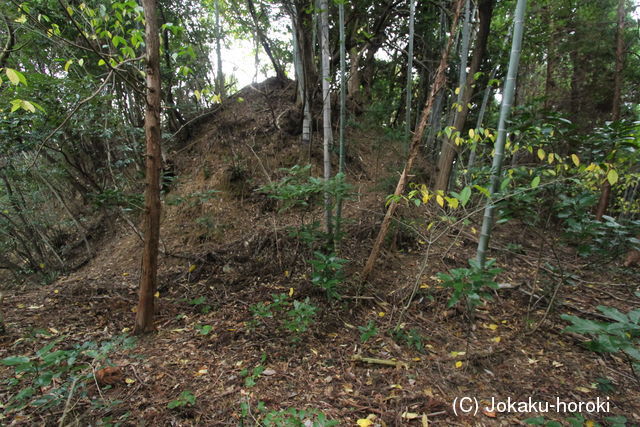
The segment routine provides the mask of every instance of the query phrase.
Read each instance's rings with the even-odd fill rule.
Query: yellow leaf
[[[499,336],[492,338],[490,341],[497,343],[499,343],[501,341],[501,337]]]
[[[123,328],[121,332],[123,333],[127,333],[131,331],[131,329],[127,327]]]
[[[439,206],[444,207],[444,198],[440,195],[439,194],[436,196],[436,200]]]
[[[429,285],[425,283],[424,283],[420,285],[420,288],[423,289],[428,289],[429,287]]]
[[[136,382],[136,380],[135,379],[127,378],[125,380],[126,385],[127,384],[132,384]]]
[[[455,90],[455,94],[458,95],[460,92],[460,87],[457,87]]]
[[[208,373],[208,369],[205,367],[203,367],[197,371],[195,375],[198,376],[206,375]]]
[[[472,128],[470,128],[468,134],[469,132],[469,136],[472,140],[475,136],[475,130]]]
[[[52,327],[50,327],[49,330],[50,332],[54,334],[54,335],[59,333],[60,332],[56,329]]]
[[[371,420],[367,419],[358,419],[357,421],[357,425],[360,427],[369,427],[373,425],[373,423]]]
[[[489,324],[488,327],[490,330],[496,330],[498,327],[498,325],[494,324]]]
[[[21,24],[26,22],[27,20],[27,19],[26,15],[22,15],[14,21]]]
[[[57,290],[56,288],[54,291],[54,294],[58,294],[59,292],[58,288]]]
[[[472,234],[477,234],[477,229],[475,227],[471,227],[471,230]]]
[[[537,152],[537,155],[540,160],[544,160],[546,156],[546,154],[544,150],[540,148]]]
[[[290,272],[287,270],[284,271],[284,276],[288,278],[290,276]]]
[[[160,297],[160,293],[159,291],[155,293],[154,296],[154,297],[158,298]]]
[[[379,312],[378,315],[379,317],[383,317],[387,314],[384,312]]]
[[[125,277],[129,275],[129,273],[127,272],[126,272],[121,275]]]
[[[585,170],[590,172],[594,170],[596,167],[597,166],[593,163],[592,163],[588,165]]]
[[[587,420],[584,425],[586,427],[595,427],[596,425],[596,423],[592,420]]]
[[[458,199],[453,198],[449,198],[447,197],[446,199],[450,207],[454,209],[458,208],[459,204],[459,203]]]
[[[462,105],[458,105],[457,108],[458,112],[462,112],[463,108]]]
[[[462,144],[463,140],[461,137],[457,136],[456,136],[455,140],[455,144],[459,146],[460,145]]]
[[[610,184],[610,185],[614,185],[618,180],[618,174],[614,169],[610,169],[607,175],[607,179]]]
[[[47,266],[43,263],[40,263],[39,266],[42,270],[43,269]]]
[[[188,271],[190,273],[194,271],[197,267],[195,264],[190,264]]]
[[[463,366],[463,362],[461,361],[456,361],[455,366],[457,368],[461,368]]]
[[[585,387],[580,387],[580,386],[575,388],[576,390],[584,393],[590,393],[591,391],[591,390]]]
[[[294,288],[290,288],[289,293],[289,297],[292,297],[294,293]]]
[[[5,68],[5,72],[11,83],[15,85],[18,85],[20,81],[19,77],[16,71],[10,68]]]
[[[404,412],[402,415],[402,418],[409,419],[409,420],[413,419],[417,419],[420,415],[417,413]]]
[[[24,309],[26,306],[23,304],[17,304],[17,308],[22,309]]]

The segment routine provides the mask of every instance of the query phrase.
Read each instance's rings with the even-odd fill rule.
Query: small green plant
[[[87,392],[87,386],[93,382],[93,370],[96,365],[106,365],[110,363],[108,357],[111,352],[119,348],[126,349],[132,348],[135,342],[134,338],[124,336],[120,336],[115,339],[98,344],[92,341],[83,343],[67,349],[61,348],[60,345],[66,337],[61,337],[49,343],[36,352],[33,356],[11,356],[0,360],[0,364],[14,369],[14,376],[6,380],[6,384],[15,392],[8,398],[3,409],[5,416],[29,406],[38,410],[47,411],[64,403],[70,393],[79,398],[86,396]]]
[[[250,371],[246,368],[241,371],[240,375],[245,378],[245,386],[249,388],[255,386],[257,382],[257,380],[261,375],[264,372],[265,368],[262,364],[266,362],[266,353],[262,353],[260,363],[256,366]]]
[[[596,308],[607,318],[613,320],[609,322],[594,321],[571,315],[562,315],[561,318],[573,324],[565,328],[562,332],[571,332],[593,336],[593,339],[585,343],[586,348],[601,353],[623,353],[632,371],[637,379],[640,372],[640,349],[638,345],[640,341],[640,309],[634,309],[625,314],[615,308],[601,305]],[[640,297],[640,291],[635,294]]]
[[[182,407],[187,406],[194,406],[196,403],[196,396],[190,390],[182,391],[178,397],[167,404],[167,409],[173,409]]]
[[[360,338],[361,343],[365,343],[370,339],[378,334],[378,330],[375,324],[375,321],[371,320],[364,326],[359,326],[358,329],[361,333]]]
[[[309,327],[314,321],[314,317],[317,310],[317,306],[311,305],[308,296],[304,301],[292,300],[286,294],[282,293],[277,295],[272,293],[272,303],[263,302],[249,306],[254,318],[250,325],[255,328],[261,319],[272,318],[276,320],[281,327],[290,332],[292,341],[296,342],[300,340],[302,334],[307,331]]]
[[[259,421],[259,425],[267,427],[331,427],[339,425],[338,421],[329,419],[325,414],[316,409],[301,410],[294,408],[288,408],[280,410],[273,410],[269,411],[263,401],[259,401],[253,410],[249,401],[244,400],[240,404],[241,426],[245,426],[244,421],[252,417],[251,426],[255,420]]]
[[[425,353],[424,345],[423,341],[424,339],[419,330],[415,328],[409,329],[407,332],[404,328],[402,324],[401,326],[396,328],[391,331],[391,335],[394,340],[399,343],[406,345],[410,348],[414,349],[421,353]]]
[[[319,251],[314,252],[315,258],[309,262],[313,266],[312,277],[312,283],[321,288],[325,291],[328,298],[340,299],[340,295],[337,289],[338,285],[343,281],[343,268],[347,261],[347,260],[338,257],[333,253],[326,255]]]
[[[463,300],[470,315],[472,315],[473,311],[482,301],[482,299],[491,300],[493,299],[488,289],[497,289],[498,285],[493,278],[503,270],[491,267],[496,263],[494,259],[486,261],[485,268],[482,268],[475,259],[469,259],[470,268],[461,268],[453,269],[448,273],[438,273],[437,277],[442,280],[442,286],[452,288],[453,292],[448,302],[448,307],[452,307],[457,304],[460,300]]]
[[[213,326],[209,325],[196,325],[195,327],[199,334],[202,335],[207,335],[213,330]]]
[[[210,312],[211,308],[211,306],[207,304],[206,305],[207,300],[205,296],[201,296],[188,301],[188,304],[192,306],[197,307],[202,314],[206,314]],[[183,300],[184,301],[187,299]]]

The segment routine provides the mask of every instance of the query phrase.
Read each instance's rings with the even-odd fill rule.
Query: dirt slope
[[[438,286],[435,273],[464,265],[474,253],[478,215],[472,215],[470,225],[447,224],[436,209],[404,209],[402,226],[397,226],[371,283],[361,286],[349,278],[341,287],[342,301],[329,301],[310,282],[309,248],[288,233],[288,227],[321,215],[319,209],[281,213],[275,202],[255,189],[284,175],[277,169],[311,161],[313,174],[320,176],[320,146],[302,147],[286,122],[293,114],[294,83],[273,80],[245,89],[207,115],[195,120],[167,150],[177,177],[165,197],[162,228],[158,334],[140,339],[134,349],[113,351],[109,363],[121,369],[110,387],[89,384],[85,395],[74,395],[65,420],[87,426],[107,419],[127,425],[255,425],[270,411],[292,408],[319,411],[347,426],[370,415],[381,425],[451,425],[517,425],[527,414],[489,412],[457,416],[451,407],[455,399],[470,395],[489,405],[491,398],[547,402],[609,400],[611,414],[583,414],[601,423],[607,415],[620,415],[640,424],[640,386],[623,359],[615,356],[600,356],[579,346],[580,337],[561,334],[560,312],[588,316],[597,304],[615,305],[625,312],[640,302],[633,294],[640,284],[637,274],[611,265],[606,276],[575,257],[572,250],[554,244],[556,254],[540,252],[541,242],[554,240],[516,223],[497,228],[492,254],[505,270],[498,279],[509,286],[497,293],[495,301],[479,308],[473,328],[461,312],[445,308],[449,292]],[[139,237],[124,224],[88,265],[48,286],[26,290],[5,300],[8,335],[3,338],[0,356],[25,355],[64,335],[61,348],[88,341],[101,342],[127,332],[133,323],[141,246]],[[392,182],[395,153],[382,132],[354,128],[349,130],[348,178],[358,194],[344,206],[348,222],[340,256],[348,259],[347,274],[356,273],[364,262],[382,215],[387,183]],[[317,307],[316,321],[296,342],[270,318],[255,320],[249,307],[269,300],[277,292],[302,302],[306,298]],[[58,424],[63,408],[43,413],[28,407],[2,422],[18,424]],[[553,274],[539,266],[560,256],[573,284],[556,287]],[[171,409],[166,406],[184,391],[192,391],[197,403]],[[610,379],[613,389],[607,393],[594,388],[598,378]],[[372,321],[378,332],[363,344],[362,331]],[[354,360],[354,356],[396,362],[396,366]],[[565,420],[568,415],[551,410],[546,419]],[[4,401],[14,392],[5,384],[0,391]],[[14,375],[9,367],[2,367],[2,379]],[[507,244],[519,244],[518,254],[506,250]],[[394,338],[391,332],[399,324],[403,333]],[[427,232],[427,224],[437,221],[436,225]],[[100,397],[106,404],[95,405]]]

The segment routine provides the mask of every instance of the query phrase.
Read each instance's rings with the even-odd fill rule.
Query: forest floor
[[[283,409],[307,410],[299,419],[318,419],[319,413],[348,426],[368,417],[372,425],[519,425],[533,414],[487,410],[493,399],[555,403],[607,402],[608,412],[582,412],[585,419],[607,424],[606,416],[625,416],[629,425],[640,424],[640,382],[622,356],[595,353],[583,347],[584,337],[560,332],[568,324],[559,317],[564,313],[601,321],[595,306],[614,306],[624,313],[639,306],[640,273],[620,266],[620,260],[577,258],[575,250],[561,243],[557,230],[536,230],[515,219],[495,227],[490,254],[503,270],[496,280],[504,286],[494,293],[494,300],[478,307],[472,324],[461,310],[446,307],[450,291],[440,286],[435,274],[466,265],[474,255],[481,214],[470,212],[466,223],[448,220],[434,210],[408,207],[399,212],[405,226],[396,228],[370,282],[362,286],[350,278],[340,286],[341,300],[328,300],[310,281],[309,249],[286,230],[320,216],[320,210],[279,212],[275,202],[254,189],[283,175],[278,169],[306,161],[308,153],[279,128],[291,105],[293,85],[272,80],[244,90],[210,114],[194,122],[188,135],[168,153],[175,165],[177,178],[164,203],[156,333],[137,340],[133,348],[113,348],[108,356],[112,371],[101,371],[107,362],[93,362],[95,379],[54,409],[45,412],[30,406],[1,420],[4,425],[74,424],[83,425],[256,425]],[[63,349],[87,342],[104,343],[131,331],[135,314],[141,249],[140,239],[123,221],[117,221],[97,248],[97,255],[85,266],[45,286],[24,288],[6,298],[3,309],[8,331],[1,341],[0,358],[20,355],[33,356],[38,349],[57,340]],[[346,277],[354,277],[364,264],[384,211],[384,199],[397,174],[384,134],[355,127],[349,133],[348,179],[358,195],[345,203],[346,233],[339,255],[349,260]],[[286,294],[290,300],[308,300],[317,307],[315,321],[305,333],[295,334],[282,328],[274,317],[255,318],[250,307],[272,300],[271,294]],[[453,403],[464,397],[477,398],[480,408],[477,414],[456,414]],[[550,408],[544,419],[569,423],[570,414]],[[3,405],[16,390],[3,383],[0,389]],[[319,149],[310,152],[315,174],[319,177]],[[10,366],[0,367],[2,380],[16,376]]]

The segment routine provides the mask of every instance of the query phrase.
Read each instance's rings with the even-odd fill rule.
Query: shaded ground
[[[4,419],[3,424],[41,424],[76,423],[80,425],[111,423],[158,425],[254,425],[269,412],[288,408],[315,409],[347,426],[369,416],[381,425],[464,425],[518,425],[529,414],[480,412],[476,415],[456,415],[451,405],[457,397],[476,397],[484,407],[494,399],[581,402],[609,399],[610,414],[582,414],[601,423],[608,415],[624,415],[631,425],[640,423],[640,384],[622,357],[596,354],[581,347],[581,336],[560,334],[566,324],[558,315],[566,313],[594,319],[597,304],[614,306],[625,312],[638,307],[639,273],[612,263],[602,266],[577,257],[551,232],[542,234],[514,221],[498,227],[492,241],[492,254],[504,271],[497,280],[505,287],[494,294],[496,300],[478,309],[473,327],[461,311],[445,308],[450,291],[440,288],[434,274],[465,265],[474,254],[479,215],[470,213],[471,225],[439,223],[425,235],[411,233],[440,218],[438,212],[406,209],[402,214],[406,225],[397,227],[370,283],[363,287],[348,279],[341,289],[344,299],[330,302],[309,281],[311,250],[288,234],[286,227],[321,216],[319,211],[279,213],[275,203],[254,189],[283,175],[276,169],[307,161],[309,154],[282,126],[293,92],[292,84],[273,81],[246,89],[221,108],[193,124],[190,138],[170,152],[178,172],[177,182],[165,198],[157,334],[140,339],[134,348],[112,350],[109,364],[120,367],[111,380],[99,379],[54,409],[40,412],[30,406]],[[103,342],[127,332],[133,323],[141,246],[139,238],[124,224],[85,267],[47,286],[23,290],[7,297],[3,308],[8,331],[2,342],[0,357],[29,354],[62,336],[61,349],[88,341]],[[350,277],[361,268],[378,228],[387,191],[379,182],[392,180],[390,152],[371,149],[384,136],[354,129],[348,175],[359,195],[344,207],[349,221],[341,255],[351,261],[346,268]],[[256,319],[249,308],[282,293],[318,306],[315,322],[299,337],[285,330],[272,318]],[[166,406],[186,390],[194,394],[196,403],[170,409]],[[4,406],[16,389],[3,384],[0,393]],[[365,342],[360,338],[370,321],[378,331]],[[566,421],[569,415],[550,410],[546,419]],[[363,362],[362,357],[395,362],[396,366]],[[596,387],[599,378],[612,383],[606,393]],[[319,175],[319,151],[309,153]],[[12,368],[1,367],[2,379],[14,376]],[[391,333],[398,325],[403,332],[401,339]],[[92,368],[99,375],[104,363],[96,362]],[[563,270],[552,270],[559,260]]]

